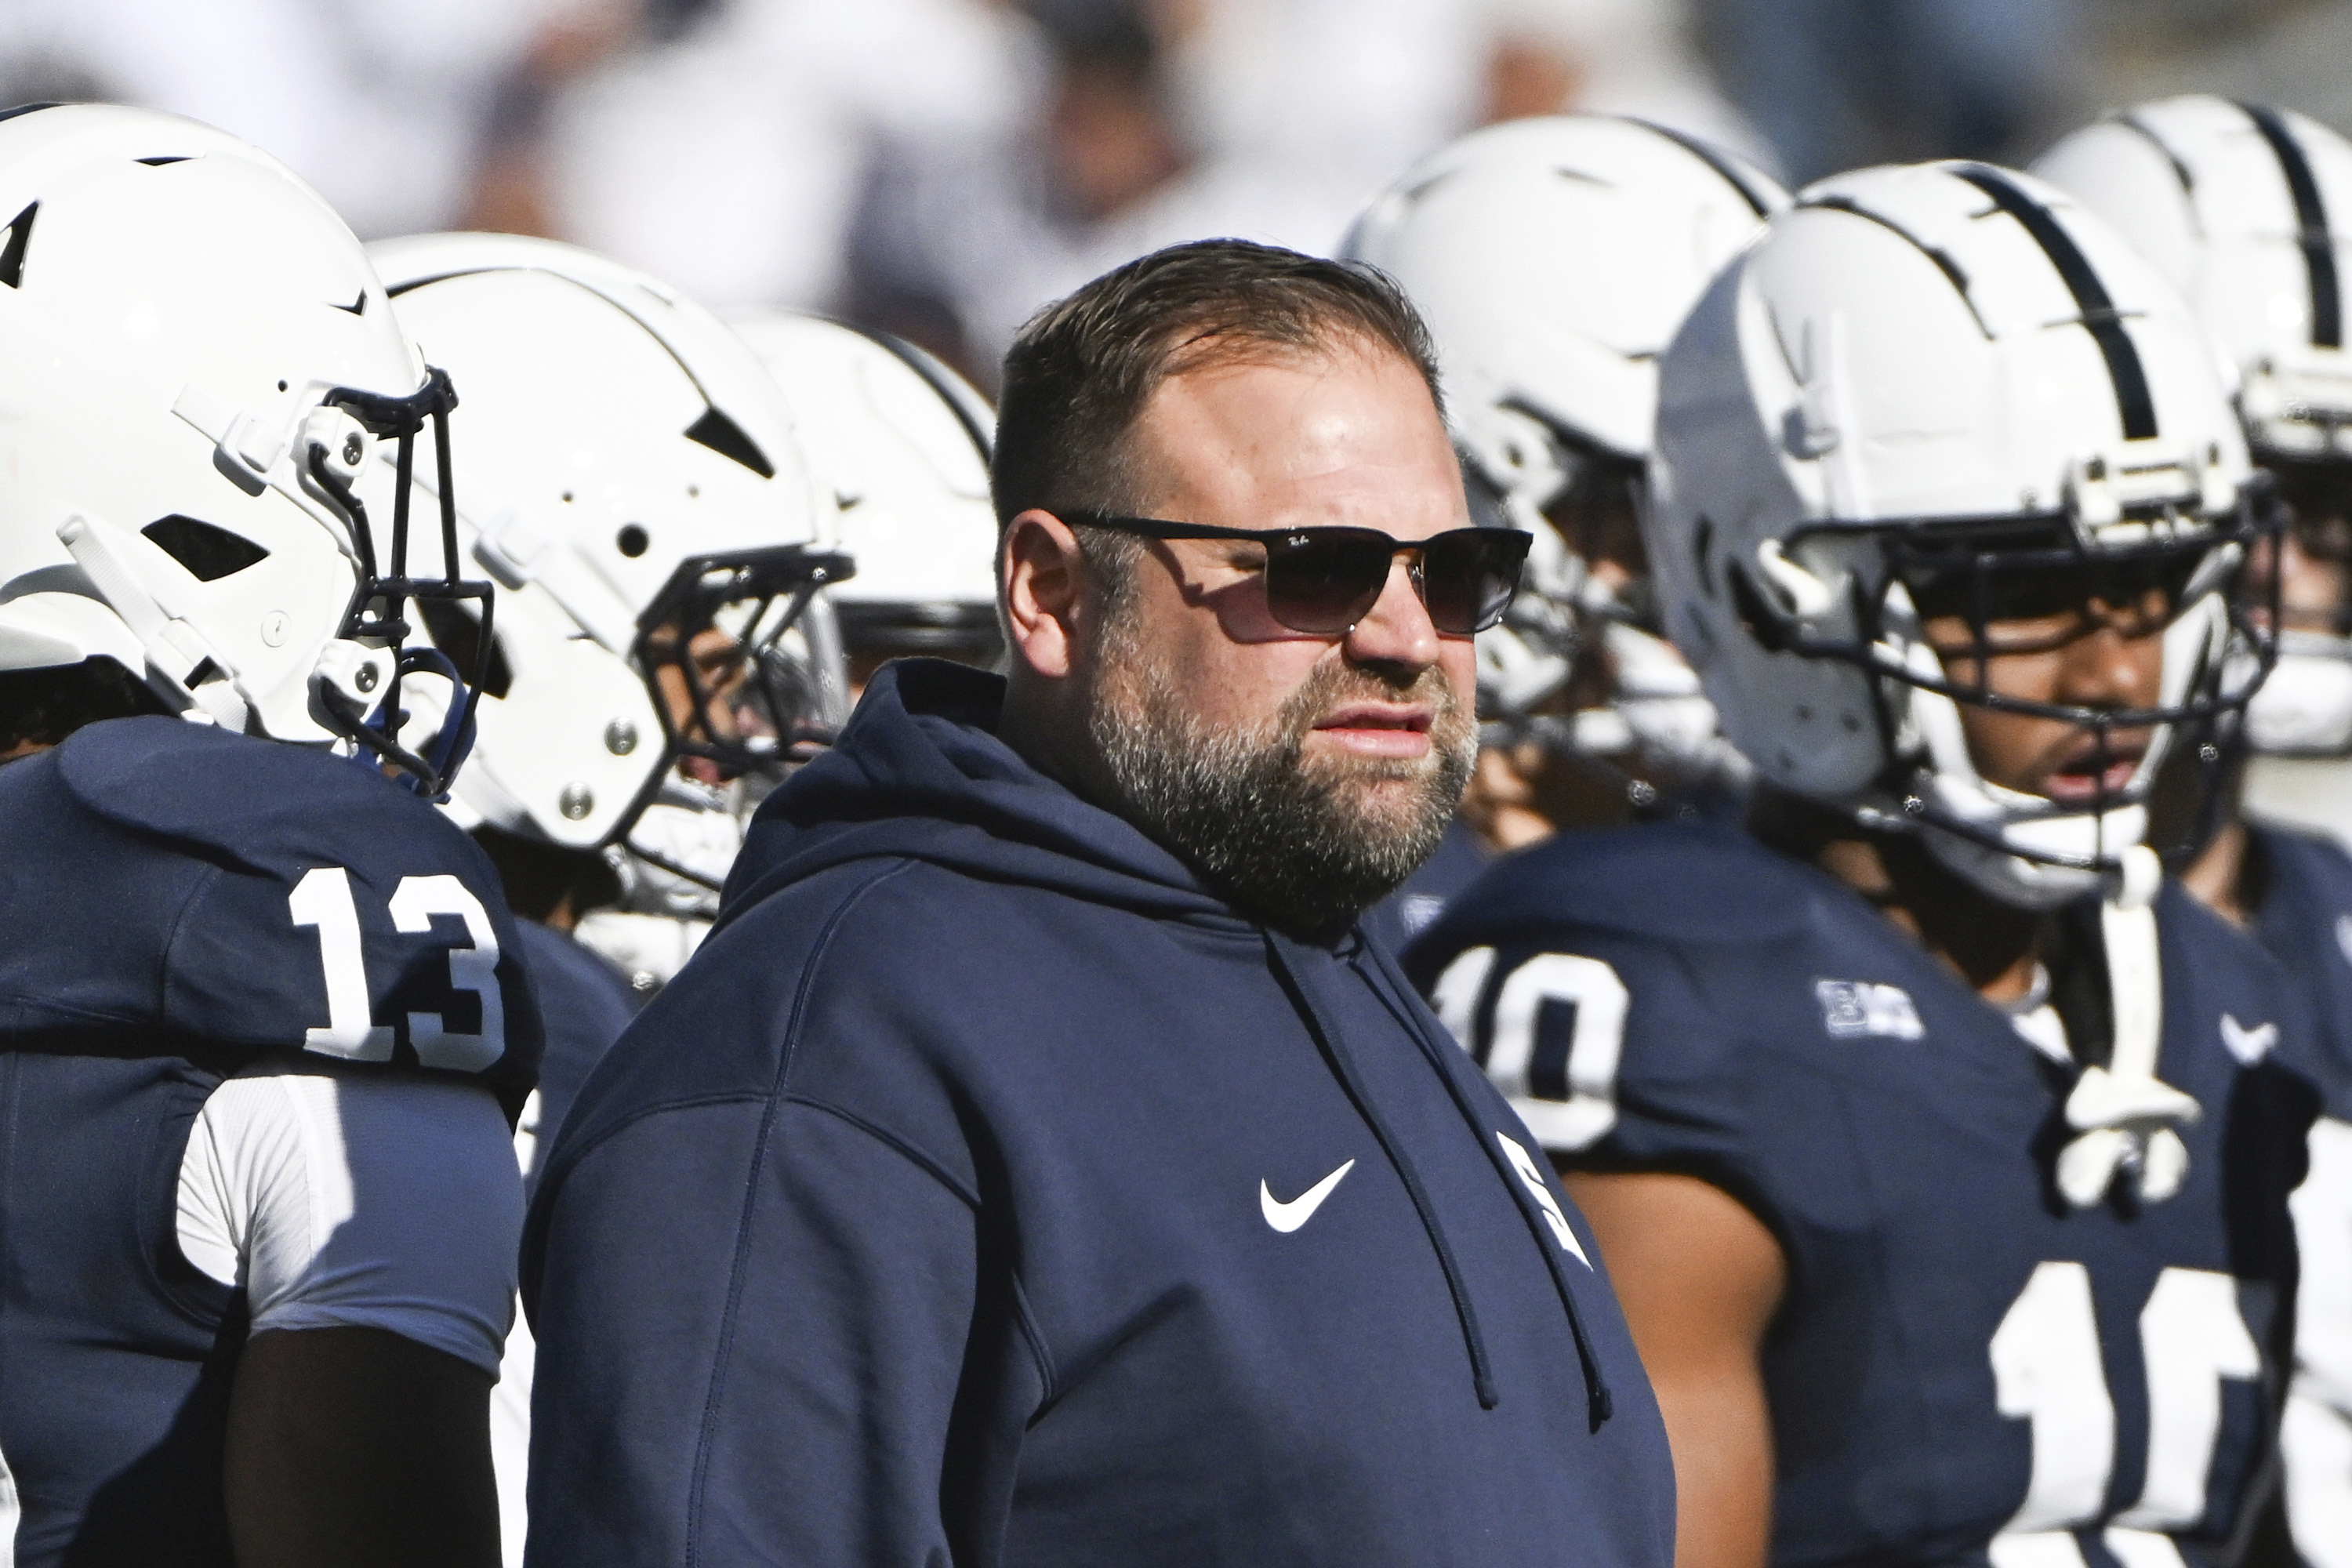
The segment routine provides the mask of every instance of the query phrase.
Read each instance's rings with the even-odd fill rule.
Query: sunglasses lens
[[[1360,621],[1376,604],[1387,579],[1391,555],[1388,536],[1368,530],[1325,528],[1307,531],[1269,544],[1265,581],[1269,611],[1276,621],[1292,630],[1316,635],[1342,635]]]
[[[1517,591],[1530,540],[1517,531],[1475,528],[1453,531],[1432,539],[1423,551],[1423,594],[1432,623],[1440,633],[1465,637],[1485,631],[1498,623]]]

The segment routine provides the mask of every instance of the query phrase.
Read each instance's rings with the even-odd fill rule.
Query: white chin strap
[[[2164,880],[2160,857],[2144,844],[2148,812],[2137,803],[2097,813],[2053,813],[2050,801],[1994,785],[1979,777],[1969,756],[1955,703],[1937,694],[1914,691],[1911,714],[1929,755],[1914,785],[1943,818],[1977,829],[1974,837],[1927,823],[1922,837],[1936,858],[1989,895],[2018,908],[2047,910],[2103,890],[2102,933],[2109,981],[2113,1037],[2108,1063],[2084,1068],[2069,1096],[2064,1112],[2074,1135],[2058,1155],[2054,1180],[2063,1198],[2076,1209],[2096,1205],[2124,1179],[2140,1202],[2158,1203],[2177,1194],[2188,1174],[2189,1151],[2175,1128],[2200,1120],[2199,1102],[2156,1078],[2162,1020],[2162,981],[2154,902]],[[2160,763],[2168,733],[2160,730],[2132,781],[2144,785]]]
[[[1479,692],[1485,705],[1509,712],[1523,711],[1548,700],[1570,679],[1574,667],[1571,654],[1580,637],[1574,608],[1587,584],[1584,565],[1522,491],[1506,492],[1502,502],[1509,522],[1530,532],[1533,542],[1523,573],[1520,592],[1501,625],[1476,637]]]
[[[2137,877],[2127,869],[2124,881],[2147,883],[2147,896],[2134,898],[2129,890],[2102,906],[2102,930],[2110,984],[2113,1037],[2109,1063],[2084,1068],[2066,1101],[2065,1117],[2076,1134],[2057,1155],[2055,1176],[2060,1192],[2074,1208],[2088,1208],[2103,1201],[2120,1177],[2142,1203],[2162,1202],[2179,1193],[2187,1177],[2189,1152],[2176,1129],[2200,1121],[2202,1109],[2195,1099],[2156,1078],[2162,1022],[2162,983],[2153,892],[2162,875],[2153,850],[2136,845],[2125,858],[2149,863]]]
[[[2162,869],[2151,853],[2144,862],[2131,851],[2141,849],[2147,824],[2147,808],[2134,804],[2103,813],[2028,816],[2020,813],[2049,803],[1976,781],[1938,773],[1922,776],[1918,787],[1941,814],[1978,826],[2001,847],[1927,824],[1920,831],[1930,852],[1946,867],[1999,901],[2023,909],[2049,910],[2101,890],[2118,879],[2130,884],[2124,891],[2152,898]],[[2102,863],[2117,868],[2114,873],[2097,868]],[[2147,879],[2144,889],[2135,883],[2140,876]]]
[[[2247,742],[2254,752],[2272,754],[2310,756],[2339,755],[2352,750],[2352,638],[2288,630],[2280,636],[2280,655],[2269,675],[2249,702],[2245,717]]]
[[[676,866],[722,884],[741,845],[744,825],[733,808],[732,792],[708,789],[674,777],[666,779],[655,801],[647,805],[624,838],[620,847],[632,851],[618,868],[624,883],[623,907],[631,912],[669,919],[710,920],[716,916],[719,894],[701,883],[666,868]]]

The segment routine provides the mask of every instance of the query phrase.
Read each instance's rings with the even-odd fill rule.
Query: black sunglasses
[[[1066,521],[1160,540],[1221,539],[1254,542],[1265,548],[1265,587],[1269,614],[1289,630],[1321,636],[1344,635],[1371,611],[1385,587],[1395,553],[1411,551],[1418,559],[1410,568],[1411,581],[1438,632],[1457,637],[1485,631],[1498,624],[1516,594],[1533,536],[1522,531],[1483,527],[1458,528],[1419,540],[1398,540],[1381,531],[1353,526],[1315,526],[1261,531],[1077,510],[1060,513]]]

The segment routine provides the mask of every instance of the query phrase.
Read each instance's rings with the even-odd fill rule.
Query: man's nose
[[[1401,553],[1393,559],[1381,597],[1344,638],[1348,655],[1359,662],[1389,664],[1420,670],[1436,663],[1442,641],[1412,582],[1408,558]]]
[[[2104,708],[2141,708],[2152,705],[2162,670],[2162,639],[2160,631],[2145,624],[2134,628],[2139,635],[2129,635],[2110,617],[2064,648],[2060,673],[2059,700],[2082,706]]]

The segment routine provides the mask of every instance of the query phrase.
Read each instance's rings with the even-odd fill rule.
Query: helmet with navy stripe
[[[2238,406],[2255,459],[2273,473],[2292,546],[2342,574],[2352,571],[2352,356],[2347,353],[2346,246],[2352,245],[2352,142],[2305,116],[2271,106],[2195,94],[2141,104],[2067,135],[2035,163],[2035,172],[2113,224],[2179,289],[2239,374]],[[2258,752],[2294,755],[2352,755],[2352,602],[2299,611],[2290,595],[2275,668],[2247,709],[2242,738]]]
[[[492,589],[454,568],[412,575],[407,493],[385,507],[362,500],[359,480],[380,460],[406,472],[429,426],[445,477],[453,387],[405,335],[355,237],[321,199],[278,163],[233,136],[174,116],[114,105],[76,104],[13,111],[0,127],[0,672],[20,672],[12,691],[70,671],[113,670],[121,690],[192,720],[287,742],[337,747],[386,763],[429,796],[442,794],[460,763],[478,669],[461,669],[411,634],[420,605],[467,604],[485,615]],[[454,528],[453,492],[441,484],[417,542]]]
[[[1666,353],[1647,535],[1671,633],[1697,668],[1732,739],[1767,780],[1889,832],[1916,832],[1951,868],[2009,903],[2046,907],[2099,888],[2147,879],[2146,798],[2173,729],[2239,708],[2273,652],[2266,633],[2238,616],[2231,583],[2259,525],[2247,499],[2250,466],[2221,367],[2188,305],[2113,229],[2048,184],[1989,164],[1948,163],[1843,174],[1808,188],[1714,284]],[[2147,601],[2161,590],[2162,679],[2151,705],[2132,710],[2004,696],[1985,684],[1996,623]],[[2063,721],[2092,737],[2095,792],[2065,804],[2000,786],[1979,773],[1960,721],[1968,704]],[[1925,633],[1928,621],[1963,616],[1977,653],[1958,679]],[[2234,616],[2254,668],[2223,659]],[[2124,734],[2151,736],[2136,761],[2109,740]]]
[[[1344,253],[1394,276],[1423,314],[1441,353],[1450,422],[1475,510],[1535,536],[1522,592],[1501,626],[1479,638],[1480,697],[1491,742],[1537,739],[1591,763],[1630,753],[1672,779],[1736,766],[1688,668],[1656,636],[1648,584],[1640,570],[1637,523],[1657,399],[1657,358],[1707,281],[1789,197],[1770,177],[1737,155],[1638,120],[1574,114],[1515,121],[1473,132],[1422,161],[1369,205],[1344,244]]]

